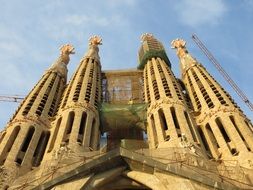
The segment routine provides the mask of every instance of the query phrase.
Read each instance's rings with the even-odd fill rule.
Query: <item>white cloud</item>
[[[227,8],[223,0],[203,0],[199,1],[193,0],[180,0],[175,6],[175,10],[176,10],[180,20],[183,24],[194,27],[199,27],[197,26],[204,25],[217,24],[224,14],[226,12]]]

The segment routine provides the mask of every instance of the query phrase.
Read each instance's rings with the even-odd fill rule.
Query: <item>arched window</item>
[[[178,137],[181,137],[181,131],[180,127],[176,113],[175,109],[176,108],[172,107],[170,109],[172,117],[175,127],[177,130]]]
[[[168,127],[164,113],[165,112],[161,109],[159,109],[158,112],[159,118],[162,126],[164,130],[164,131],[168,130]]]
[[[92,148],[94,148],[94,146],[96,142],[95,143],[96,136],[94,135],[98,135],[96,133],[97,128],[96,130],[96,122],[95,117],[92,122],[90,138],[90,143],[89,147]]]
[[[15,162],[21,165],[23,161],[23,159],[27,150],[29,146],[31,141],[34,134],[35,129],[34,126],[31,126],[28,131],[26,136],[22,144],[17,156],[16,157]]]
[[[80,126],[79,125],[79,130],[77,142],[78,142],[82,143],[83,141],[84,133],[86,122],[87,115],[86,112],[83,112],[81,119]]]
[[[75,116],[75,115],[74,111],[71,111],[68,116],[68,118],[66,126],[65,133],[63,138],[63,142],[64,142],[68,143],[69,141],[69,137],[72,130],[74,120]]]
[[[50,136],[50,132],[48,131],[43,131],[41,135],[36,148],[33,156],[33,161],[32,165],[36,167],[39,166],[44,155],[45,150]]]
[[[0,157],[0,165],[4,164],[5,161],[8,155],[11,150],[14,143],[18,135],[20,130],[20,126],[16,126],[12,132],[4,148]]]
[[[151,126],[152,130],[150,130],[154,133],[150,135],[153,135],[155,147],[157,147],[158,143],[158,140],[156,128],[154,120],[154,118],[153,113],[150,118],[151,124]]]

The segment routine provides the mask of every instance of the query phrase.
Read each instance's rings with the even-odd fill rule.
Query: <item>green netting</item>
[[[100,122],[103,131],[111,130],[119,128],[140,127],[144,129],[145,129],[145,125],[147,117],[147,104],[118,104],[102,103],[100,106]]]
[[[141,58],[139,66],[136,68],[140,69],[144,69],[145,66],[148,60],[155,57],[159,57],[165,61],[170,68],[171,66],[171,64],[167,56],[165,51],[163,50],[150,50],[146,52],[145,52],[144,56]]]

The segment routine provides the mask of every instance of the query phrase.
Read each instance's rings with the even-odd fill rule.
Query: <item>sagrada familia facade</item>
[[[181,39],[172,40],[171,46],[176,49],[180,63],[181,73],[181,79],[176,78],[171,69],[171,64],[166,54],[163,44],[151,34],[144,34],[141,38],[142,42],[139,51],[139,64],[137,69],[109,71],[101,71],[102,66],[99,55],[99,46],[102,40],[99,36],[92,36],[89,40],[89,46],[72,77],[67,84],[67,66],[70,60],[70,54],[74,54],[74,47],[69,44],[62,46],[60,56],[49,69],[45,71],[41,78],[22,102],[2,132],[0,138],[0,188],[5,190],[24,189],[52,189],[56,190],[81,189],[113,190],[124,189],[186,190],[237,189],[253,189],[253,126],[251,122],[243,113],[231,97],[200,63],[187,51],[185,41]],[[106,143],[101,141],[106,138]]]

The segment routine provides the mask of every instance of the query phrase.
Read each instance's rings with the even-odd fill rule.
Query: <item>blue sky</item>
[[[175,74],[180,77],[178,61],[174,50],[170,49],[170,42],[176,38],[186,39],[189,50],[230,93],[251,120],[253,119],[253,113],[248,109],[214,67],[200,51],[191,39],[191,34],[196,33],[214,55],[224,68],[245,93],[252,102],[253,100],[253,55],[252,51],[253,37],[253,0],[177,0],[157,1],[145,0],[105,0],[101,1],[87,0],[64,1],[60,0],[46,0],[42,1],[30,0],[1,0],[0,23],[0,95],[26,95],[39,79],[44,71],[49,67],[59,54],[59,46],[68,42],[75,46],[76,54],[72,56],[69,66],[69,78],[87,49],[88,39],[91,35],[98,34],[103,38],[103,44],[100,48],[101,63],[104,70],[132,68],[137,68],[137,54],[140,43],[140,37],[142,33],[150,32],[164,44],[172,64],[172,68]],[[0,102],[0,128],[3,128],[18,105],[18,103]]]

